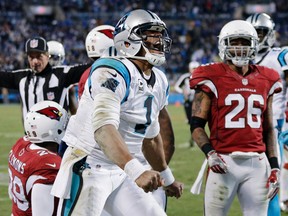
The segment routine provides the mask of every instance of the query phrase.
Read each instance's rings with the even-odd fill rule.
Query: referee
[[[9,72],[5,71],[0,71],[0,87],[19,90],[20,94],[20,98],[22,105],[22,115],[23,119],[33,105],[40,101],[47,100],[55,101],[68,111],[69,102],[68,93],[69,86],[73,84],[78,83],[81,76],[84,72],[92,64],[87,64],[72,66],[64,66],[52,67],[49,63],[49,56],[47,43],[45,39],[41,37],[35,37],[28,40],[25,45],[25,51],[27,54],[30,68],[17,70]]]

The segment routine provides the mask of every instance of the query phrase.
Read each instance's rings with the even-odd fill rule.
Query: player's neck
[[[35,144],[46,149],[52,152],[57,153],[58,151],[58,147],[59,145],[57,143],[53,142],[46,142],[42,143],[39,143]]]
[[[229,66],[232,70],[236,72],[240,75],[244,76],[248,74],[249,72],[249,65],[245,65],[241,67],[236,66],[233,64],[229,64]]]
[[[152,65],[145,60],[135,59],[131,59],[134,63],[135,64],[136,64],[139,70],[146,75],[149,76],[151,75],[153,65]]]

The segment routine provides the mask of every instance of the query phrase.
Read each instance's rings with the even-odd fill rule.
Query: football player
[[[51,65],[52,66],[62,66],[65,60],[65,50],[63,44],[57,41],[52,40],[47,42],[49,55],[49,62]],[[76,97],[76,91],[74,87],[76,85],[71,85],[71,87],[69,89],[69,110],[71,114],[71,115],[75,114],[78,106],[78,103]]]
[[[163,72],[153,67],[165,64],[165,53],[170,52],[171,40],[167,34],[166,25],[157,15],[150,11],[138,9],[128,13],[121,18],[115,28],[114,43],[117,51],[122,56],[106,58],[101,58],[94,62],[82,96],[79,105],[75,120],[75,124],[79,126],[78,135],[74,142],[77,147],[68,147],[64,155],[60,170],[53,188],[53,192],[57,197],[64,198],[62,213],[67,214],[84,215],[88,212],[94,215],[100,215],[103,209],[113,215],[166,215],[165,211],[160,206],[150,192],[164,186],[168,196],[180,197],[183,190],[183,184],[176,181],[170,169],[166,164],[158,119],[160,110],[165,109],[169,88],[168,81]],[[148,169],[136,158],[138,153],[141,153],[142,149],[146,158],[153,170]],[[82,184],[70,186],[73,178],[78,179]],[[72,167],[78,173],[77,177],[69,171]],[[63,188],[63,178],[65,184]]]
[[[252,24],[256,30],[259,38],[259,50],[257,54],[255,59],[255,63],[261,65],[269,67],[274,69],[278,72],[282,82],[283,88],[282,92],[273,96],[273,101],[272,105],[273,109],[273,123],[277,141],[278,143],[278,138],[282,131],[283,125],[285,120],[286,98],[286,93],[288,77],[288,48],[273,47],[275,40],[275,25],[273,21],[270,16],[264,13],[257,13],[248,17],[246,20]],[[277,194],[274,199],[269,203],[268,216],[273,216],[280,215],[280,208],[278,196]],[[287,201],[288,205],[288,190],[281,186],[280,194],[282,195],[281,202]],[[277,145],[278,156],[278,160],[281,165],[281,152],[283,152],[283,146]],[[281,174],[282,176],[284,171],[288,171],[283,168]],[[280,178],[284,180],[279,183],[287,181],[287,179]]]
[[[275,134],[273,129],[272,106],[273,94],[281,91],[282,87],[279,75],[275,70],[266,67],[250,64],[250,61],[254,60],[258,46],[258,35],[251,23],[241,20],[234,20],[223,26],[218,37],[219,55],[223,62],[198,67],[194,70],[190,85],[196,91],[192,106],[191,131],[193,138],[207,157],[209,170],[205,190],[205,216],[226,216],[233,200],[237,194],[244,215],[249,216],[259,215],[263,216],[267,215],[268,201],[273,198],[279,189],[279,176],[280,172],[277,158]],[[210,138],[205,130],[207,120],[210,131]]]
[[[195,61],[191,61],[188,67],[190,72],[182,74],[175,83],[174,88],[177,93],[183,94],[184,100],[184,108],[187,120],[187,123],[190,124],[191,112],[192,108],[192,104],[194,97],[195,91],[191,89],[190,88],[189,79],[190,81],[190,76],[192,76],[194,69],[200,65],[199,63]],[[192,138],[191,137],[189,141],[190,147],[193,147],[194,146],[194,142]]]
[[[85,42],[87,54],[91,59],[96,60],[101,56],[104,57],[114,57],[118,55],[116,48],[114,47],[113,36],[111,39],[111,35],[114,31],[114,27],[107,25],[103,25],[95,28],[90,31],[87,36]],[[162,137],[163,141],[165,157],[167,164],[169,163],[171,159],[174,152],[174,135],[173,131],[170,117],[168,112],[166,108],[160,111],[159,115],[160,129],[160,133]],[[67,130],[63,139],[69,146],[74,146],[74,142],[70,143],[71,139],[70,135],[73,137],[77,136],[77,126],[74,122],[75,116],[71,116]],[[153,195],[163,209],[166,209],[167,203],[167,199],[164,189],[160,188],[152,192]],[[79,98],[81,98],[84,88],[86,80],[89,77],[90,67],[82,76],[79,83]],[[141,151],[137,156],[137,157],[145,166],[149,167],[149,165]],[[109,215],[106,212],[105,215]],[[102,216],[104,215],[102,211]]]
[[[30,110],[27,114],[24,120],[24,125],[27,136],[20,138],[12,148],[9,154],[8,163],[9,161],[9,196],[12,201],[12,215],[41,215],[46,216],[56,215],[58,200],[50,194],[52,186],[60,166],[61,159],[57,154],[58,145],[63,137],[68,120],[67,112],[58,104],[52,101],[42,101],[32,106]]]
[[[57,41],[52,40],[47,42],[49,55],[49,62],[51,65],[52,66],[59,66],[64,64],[65,58],[65,50],[63,44]]]

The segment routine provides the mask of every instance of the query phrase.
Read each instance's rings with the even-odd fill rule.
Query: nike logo
[[[112,75],[113,77],[117,77],[117,73],[115,73],[115,74],[108,71],[108,73]]]
[[[260,158],[259,156],[259,160],[265,159],[263,158],[265,157]]]
[[[47,163],[45,164],[54,168],[56,167],[56,163],[50,164],[51,163]]]

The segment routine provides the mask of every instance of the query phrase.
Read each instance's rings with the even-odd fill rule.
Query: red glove
[[[267,194],[268,199],[273,199],[278,192],[279,190],[279,188],[280,184],[279,186],[280,173],[280,169],[276,168],[272,169],[269,177],[267,181],[266,188],[268,188],[268,196]]]
[[[218,154],[214,149],[207,154],[208,158],[208,164],[210,168],[213,172],[223,174],[227,173],[228,170],[226,162],[223,159],[220,154]]]

